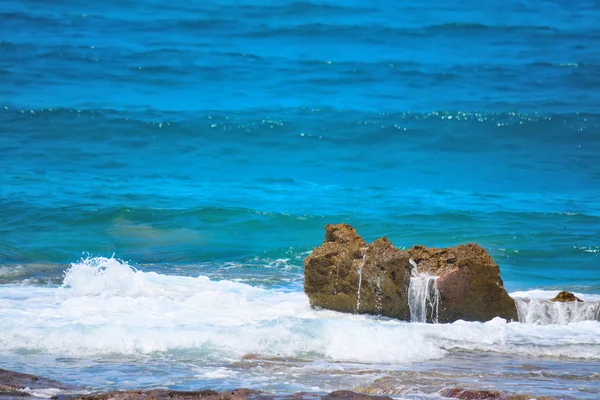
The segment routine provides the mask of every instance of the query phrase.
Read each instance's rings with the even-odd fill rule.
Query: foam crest
[[[121,262],[113,258],[96,257],[91,258],[82,259],[79,263],[72,263],[71,268],[66,271],[63,283],[63,287],[70,287],[74,295],[132,295],[144,293],[147,283],[144,274],[131,267],[126,262]]]
[[[317,355],[336,360],[371,362],[401,362],[422,361],[443,356],[444,351],[424,339],[421,334],[410,332],[398,333],[398,323],[386,326],[371,318],[310,309],[306,296],[302,293],[288,293],[258,288],[232,281],[213,281],[205,277],[169,276],[139,271],[116,259],[94,258],[73,264],[65,275],[63,287],[53,290],[13,287],[0,298],[8,306],[0,311],[0,319],[6,324],[0,335],[0,349],[11,350],[25,349],[35,351],[75,355],[96,354],[130,354],[187,349],[199,349],[211,357],[238,358],[247,353],[271,354],[281,356]],[[41,319],[45,322],[43,326],[33,321]]]

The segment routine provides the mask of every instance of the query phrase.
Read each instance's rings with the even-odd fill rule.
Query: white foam
[[[238,372],[232,370],[227,368],[221,368],[223,367],[219,368],[216,368],[199,375],[200,378],[209,379],[219,379],[228,378],[234,376],[238,374]]]
[[[205,277],[168,276],[138,271],[115,259],[95,258],[76,263],[66,274],[63,287],[55,289],[11,286],[0,292],[0,300],[5,306],[0,311],[0,350],[27,350],[74,355],[97,354],[130,354],[181,349],[202,349],[222,357],[239,357],[247,353],[293,356],[308,354],[316,354],[338,360],[377,362],[406,362],[423,360],[444,355],[440,349],[415,337],[412,345],[392,327],[383,325],[368,317],[312,310],[304,293],[288,293],[258,288],[231,281],[212,281]]]
[[[125,263],[112,259],[95,258],[76,263],[66,274],[63,287],[3,286],[0,292],[0,352],[31,351],[60,355],[135,354],[189,349],[202,352],[213,359],[224,360],[238,359],[248,353],[292,357],[311,357],[367,363],[406,363],[444,357],[447,350],[457,349],[600,359],[600,323],[589,321],[560,325],[537,326],[530,324],[510,323],[498,318],[485,323],[459,321],[453,324],[422,324],[375,318],[369,316],[312,310],[304,293],[267,290],[232,281],[213,281],[205,277],[168,276],[135,270]]]
[[[26,388],[19,390],[30,395],[34,397],[41,398],[51,398],[61,393],[63,391],[60,389],[55,388],[35,389],[31,389],[27,387],[28,388]]]
[[[510,296],[514,298],[518,298],[536,300],[549,300],[555,297],[561,291],[557,290],[546,290],[534,289],[536,290],[521,291],[517,291],[509,293]],[[586,294],[577,292],[573,292],[574,295],[585,301],[600,301],[600,294]]]

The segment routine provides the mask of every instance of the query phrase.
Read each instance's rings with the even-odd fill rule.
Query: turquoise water
[[[0,339],[7,365],[86,383],[91,374],[73,375],[58,367],[66,350],[56,344],[40,344],[44,336],[14,337],[24,322],[12,313],[26,305],[11,302],[58,289],[56,303],[69,265],[90,257],[115,257],[146,273],[181,279],[202,277],[301,296],[303,259],[323,239],[325,223],[350,222],[369,242],[385,234],[396,246],[448,246],[475,241],[487,249],[499,264],[508,292],[565,289],[591,295],[600,294],[600,52],[600,10],[595,1],[490,1],[483,4],[379,1],[372,4],[354,1],[157,1],[53,2],[8,0],[0,4],[0,281],[5,310],[0,319],[15,331]],[[149,349],[188,364],[199,344],[183,340],[163,349],[150,340]],[[116,387],[130,376],[125,366],[145,364],[139,361],[116,361],[116,374],[98,375],[97,387]],[[103,282],[107,299],[132,283],[118,274]],[[85,365],[91,354],[131,354],[109,345],[96,353],[75,338]],[[264,354],[306,356],[302,349],[274,347],[261,349]],[[316,360],[348,360],[307,344]],[[116,333],[114,339],[150,335],[154,328]],[[322,387],[308,379],[274,389]],[[593,361],[600,343],[589,342]],[[225,368],[217,355],[210,368]],[[227,388],[227,380],[216,375],[216,384]],[[239,358],[251,346],[226,357]],[[30,294],[13,294],[17,287]]]

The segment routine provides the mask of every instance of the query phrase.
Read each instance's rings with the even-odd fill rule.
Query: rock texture
[[[574,295],[574,294],[566,291],[560,291],[555,298],[551,299],[551,301],[556,302],[571,302],[575,301],[579,302],[583,302],[584,301]]]
[[[383,237],[369,245],[363,240],[349,224],[326,225],[325,240],[322,245],[314,249],[313,253],[305,259],[305,276],[304,289],[309,298],[311,306],[344,312],[382,315],[407,320],[410,314],[407,297],[411,266],[406,254],[393,246],[387,238]]]
[[[58,393],[50,398],[56,400],[193,400],[197,399],[208,400],[392,400],[384,394],[395,395],[415,394],[410,391],[406,392],[404,385],[400,385],[390,377],[379,378],[371,385],[350,390],[340,390],[325,394],[302,392],[290,394],[273,394],[257,390],[240,388],[229,391],[219,392],[209,389],[193,391],[181,391],[164,389],[119,391],[104,393],[91,393],[87,390],[41,377],[0,369],[0,400],[40,400],[30,391],[38,389],[59,389]],[[426,397],[437,394],[442,397],[470,400],[490,399],[497,400],[529,400],[532,396],[517,394],[501,391],[482,390],[458,388],[443,388],[438,392],[429,393]],[[411,378],[423,378],[430,383],[432,376],[424,376],[420,372],[407,371]],[[534,396],[540,400],[555,400],[555,398]],[[444,381],[444,377],[439,377],[440,384]],[[419,398],[424,393],[418,391]]]
[[[464,400],[482,400],[486,399],[495,400],[529,400],[533,399],[540,400],[556,400],[554,397],[538,396],[533,397],[529,395],[512,394],[506,392],[487,390],[477,390],[458,388],[449,388],[441,391],[440,395],[443,397],[454,398]]]
[[[20,373],[2,369],[0,369],[0,399],[33,397],[30,391],[41,389],[46,389],[51,388],[66,391],[73,389],[74,387],[52,380],[28,374]]]
[[[439,276],[437,286],[442,300],[439,309],[439,322],[452,322],[459,319],[471,321],[487,321],[495,317],[499,317],[509,320],[519,320],[515,303],[504,289],[499,267],[494,261],[487,251],[476,244],[468,244],[447,248],[428,248],[424,246],[415,246],[407,251],[408,256],[416,262],[419,271]]]
[[[210,389],[194,391],[181,391],[160,389],[148,390],[133,390],[104,393],[81,394],[89,391],[55,381],[31,375],[0,369],[0,400],[26,399],[39,400],[41,394],[36,394],[31,390],[42,389],[59,389],[59,394],[50,398],[58,400],[190,400],[194,399],[211,400],[295,400],[299,399],[306,400],[375,400],[392,399],[387,397],[369,395],[348,390],[335,391],[328,394],[319,394],[302,392],[298,393],[278,395],[257,390],[241,388],[223,392],[218,392]]]
[[[419,246],[403,251],[394,247],[388,239],[383,237],[368,245],[349,224],[338,224],[325,226],[326,233],[324,242],[305,259],[305,292],[309,298],[311,306],[344,312],[376,314],[410,321],[410,310],[408,302],[408,290],[413,267],[410,260],[417,264],[418,271],[439,276],[436,284],[441,296],[441,303],[439,307],[439,322],[452,322],[460,319],[472,321],[486,321],[498,316],[510,320],[518,320],[517,311],[514,301],[504,289],[498,266],[484,249],[475,244],[460,245],[455,247],[442,249]]]

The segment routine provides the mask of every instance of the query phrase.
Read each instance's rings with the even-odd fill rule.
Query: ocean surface
[[[166,387],[179,389],[251,387],[278,393],[356,389],[406,398],[437,398],[441,389],[455,386],[587,399],[600,398],[600,322],[592,316],[600,296],[600,7],[598,1],[522,0],[467,2],[227,0],[69,1],[3,0],[0,4],[0,368],[32,373],[97,390]],[[485,323],[423,324],[310,309],[303,291],[303,259],[323,241],[325,223],[351,223],[368,242],[385,235],[398,247],[455,245],[474,241],[487,249],[499,265],[506,289],[532,310],[541,307],[541,313],[525,313],[521,322],[496,319]],[[588,311],[552,309],[544,301],[563,289],[575,292],[588,303]]]

